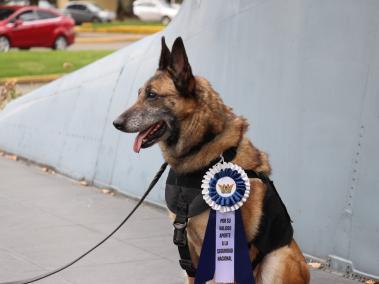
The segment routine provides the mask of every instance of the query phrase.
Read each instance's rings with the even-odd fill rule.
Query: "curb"
[[[123,26],[103,27],[84,26],[82,27],[76,27],[75,30],[77,32],[86,32],[113,33],[125,33],[144,34],[151,34],[162,31],[165,27],[166,26]]]
[[[115,38],[107,37],[91,38],[79,37],[75,39],[75,43],[103,43],[122,42],[134,42],[139,40],[143,38],[145,36],[139,35],[133,35],[135,36],[119,37]]]
[[[64,75],[65,74],[51,74],[49,75],[44,75],[30,76],[14,77],[0,78],[0,85],[2,85],[6,83],[4,82],[11,81],[15,81],[15,83],[23,84],[38,83],[47,83],[51,81],[55,80]]]

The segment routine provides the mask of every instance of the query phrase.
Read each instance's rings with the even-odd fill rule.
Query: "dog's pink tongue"
[[[146,130],[139,133],[138,134],[136,138],[134,143],[133,150],[137,153],[139,153],[143,142],[143,140],[155,126],[154,124],[153,126],[152,126]]]

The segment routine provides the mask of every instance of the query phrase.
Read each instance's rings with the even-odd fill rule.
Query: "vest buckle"
[[[175,229],[174,232],[173,241],[175,245],[182,247],[187,245],[187,234],[186,232],[187,222],[184,223],[174,222],[173,225]]]

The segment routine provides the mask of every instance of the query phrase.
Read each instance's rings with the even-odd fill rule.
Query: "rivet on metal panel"
[[[345,272],[346,277],[351,277],[352,275],[352,270],[350,265],[346,265]]]
[[[363,277],[363,276],[356,273],[353,273],[354,277],[354,279],[355,279],[361,282],[366,281],[365,277]]]
[[[326,268],[330,268],[331,266],[331,258],[329,257],[327,257],[325,265]]]

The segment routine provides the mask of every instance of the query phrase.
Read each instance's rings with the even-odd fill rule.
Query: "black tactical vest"
[[[293,238],[293,231],[292,222],[286,208],[279,195],[272,181],[265,174],[256,172],[251,170],[245,170],[249,178],[259,178],[265,184],[267,189],[263,201],[263,212],[257,236],[249,242],[249,246],[253,245],[257,248],[259,252],[257,256],[253,261],[253,269],[262,260],[265,255],[283,246],[289,245]],[[214,161],[207,168],[191,173],[177,174],[171,168],[166,182],[165,197],[167,205],[170,211],[177,214],[177,219],[185,220],[185,224],[188,218],[195,216],[205,211],[210,209],[203,199],[201,192],[201,184],[204,174],[218,161]],[[182,258],[180,261],[182,268],[191,274],[183,263],[189,261]],[[186,240],[185,226],[182,232],[175,231],[175,234],[179,233],[179,236],[185,235],[185,242]],[[178,245],[180,255],[189,255],[189,253],[183,253],[183,246],[182,251]],[[174,244],[178,243],[174,234]],[[193,270],[193,264],[190,268]]]

